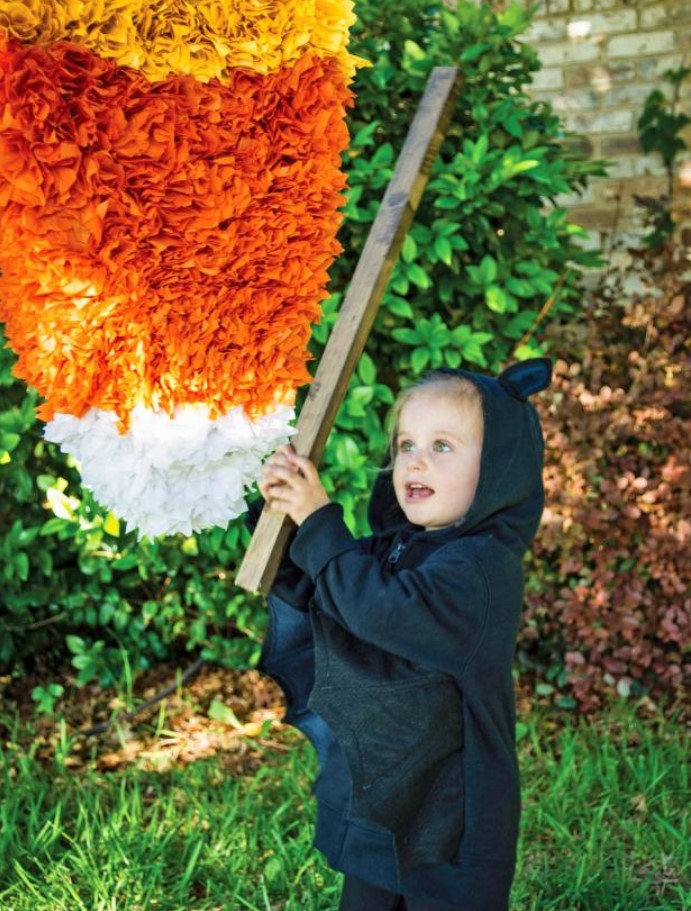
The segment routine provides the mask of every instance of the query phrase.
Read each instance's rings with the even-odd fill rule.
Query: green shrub
[[[674,70],[666,70],[661,78],[671,86],[671,98],[667,98],[661,90],[655,89],[647,97],[637,124],[641,146],[645,153],[658,153],[667,174],[667,194],[663,198],[635,196],[635,201],[646,209],[651,230],[645,239],[646,243],[653,248],[665,243],[672,235],[675,229],[675,221],[672,210],[675,185],[676,169],[680,155],[688,148],[682,135],[691,122],[691,118],[681,111],[680,97],[683,84],[691,77],[691,68],[682,66]]]
[[[348,283],[432,67],[458,64],[465,80],[450,129],[385,294],[367,348],[368,354],[352,384],[324,458],[328,481],[359,533],[365,531],[366,492],[373,478],[366,466],[378,465],[386,447],[381,417],[399,386],[435,366],[496,369],[510,358],[539,353],[540,315],[544,308],[560,314],[575,312],[579,293],[576,265],[591,265],[597,258],[581,249],[582,230],[569,222],[565,210],[549,204],[558,194],[580,190],[601,167],[565,150],[561,124],[548,105],[529,100],[526,91],[539,63],[535,51],[518,40],[531,16],[516,4],[501,14],[470,2],[459,2],[456,13],[439,4],[424,5],[414,0],[358,3],[359,22],[354,35],[354,51],[372,62],[372,68],[359,71],[355,86],[357,102],[350,124],[352,138],[346,161],[350,186],[341,238],[345,251],[332,270],[333,296],[314,335],[317,358],[336,316],[337,304]]]
[[[175,537],[138,541],[135,532],[125,533],[116,517],[96,504],[88,491],[82,490],[73,464],[42,439],[34,411],[36,394],[10,377],[11,355],[4,349],[0,363],[0,447],[0,540],[2,589],[0,595],[0,659],[4,665],[40,658],[45,663],[60,659],[68,649],[80,684],[95,678],[108,685],[118,678],[125,653],[136,669],[169,655],[172,646],[206,650],[207,655],[246,664],[256,646],[254,640],[261,628],[262,612],[256,610],[257,601],[241,594],[232,584],[232,569],[250,537],[240,522],[189,538]]]
[[[437,65],[460,65],[465,81],[455,116],[377,318],[376,324],[323,457],[326,483],[358,534],[365,530],[365,499],[385,450],[384,416],[398,388],[429,367],[441,365],[494,368],[509,359],[539,352],[544,313],[571,314],[577,306],[576,265],[594,261],[578,244],[582,234],[554,202],[558,195],[580,189],[600,169],[565,150],[560,122],[547,104],[531,101],[525,91],[539,65],[535,52],[519,40],[530,18],[518,4],[500,12],[463,0],[454,13],[440,3],[420,4],[419,0],[364,0],[358,4],[359,23],[353,35],[352,50],[373,62],[356,79],[357,104],[350,119],[352,141],[344,161],[350,184],[341,238],[345,251],[332,270],[333,293],[314,332],[313,352],[319,358],[431,69]],[[56,660],[69,649],[80,684],[95,677],[107,684],[117,676],[125,654],[132,667],[143,667],[179,648],[199,650],[215,660],[245,664],[255,647],[264,617],[259,600],[239,591],[231,582],[248,540],[241,521],[192,537],[139,541],[81,488],[75,466],[42,440],[34,415],[35,395],[9,378],[10,356],[4,352],[1,375],[0,541],[4,556],[0,616],[1,657],[6,666],[42,655]]]

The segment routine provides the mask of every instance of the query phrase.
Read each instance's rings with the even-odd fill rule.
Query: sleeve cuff
[[[330,560],[342,553],[358,548],[357,542],[344,522],[342,509],[338,504],[330,503],[313,512],[299,527],[290,549],[290,556],[293,562],[307,573],[313,581]]]

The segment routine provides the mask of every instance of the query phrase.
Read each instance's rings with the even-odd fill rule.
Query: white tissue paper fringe
[[[45,427],[44,436],[78,461],[84,485],[92,491],[96,499],[143,536],[180,533],[187,535],[212,526],[224,526],[246,510],[244,493],[259,477],[264,459],[293,434],[294,408],[284,405],[252,422],[240,406],[212,420],[205,406],[180,406],[173,417],[138,406],[132,411],[130,427],[126,433],[119,433],[115,413],[93,408],[81,418],[59,413]]]

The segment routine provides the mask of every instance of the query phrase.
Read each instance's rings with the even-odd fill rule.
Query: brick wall
[[[645,155],[640,148],[636,123],[646,97],[655,88],[671,95],[671,87],[661,79],[665,70],[691,65],[691,0],[541,0],[525,40],[537,50],[544,68],[534,76],[533,97],[549,100],[568,130],[582,134],[584,150],[594,157],[610,160],[609,177],[594,179],[584,196],[562,198],[560,202],[569,206],[572,219],[592,231],[592,245],[607,245],[611,239],[627,242],[640,238],[642,211],[633,204],[633,194],[658,197],[667,193],[668,178],[659,157]],[[686,166],[678,167],[674,182],[674,195],[680,239],[691,248],[691,152]],[[691,117],[691,79],[682,88],[681,109]],[[691,148],[691,128],[683,136]]]

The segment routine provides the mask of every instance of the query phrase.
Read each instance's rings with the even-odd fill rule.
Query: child
[[[357,541],[344,524],[340,507],[330,502],[314,465],[285,446],[268,462],[259,488],[270,508],[290,516],[298,527],[269,601],[271,624],[262,667],[285,688],[289,708],[286,718],[310,736],[318,752],[322,772],[315,785],[318,813],[315,843],[334,868],[346,874],[340,911],[506,911],[513,874],[520,807],[518,770],[514,741],[515,714],[511,668],[524,591],[521,560],[538,526],[543,506],[542,469],[543,442],[537,414],[526,398],[550,384],[550,361],[538,358],[511,365],[497,379],[464,371],[438,371],[402,394],[395,407],[392,441],[393,470],[380,473],[369,504],[373,536]]]

